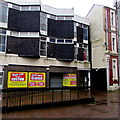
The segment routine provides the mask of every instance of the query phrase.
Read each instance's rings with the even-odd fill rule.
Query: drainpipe
[[[120,20],[120,0],[115,0],[114,5],[114,6],[116,9],[117,20],[117,24],[118,38],[118,72],[119,70],[118,74],[119,72],[118,79],[119,81],[120,77],[120,22],[119,24]],[[120,87],[120,80],[119,82],[119,89]]]

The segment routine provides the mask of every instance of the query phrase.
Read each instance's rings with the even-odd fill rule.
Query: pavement
[[[116,90],[118,91],[110,92],[92,91],[92,95],[93,95],[95,99],[95,103],[87,104],[80,104],[64,105],[58,106],[44,107],[33,109],[29,109],[18,111],[11,112],[3,114],[2,113],[2,118],[21,118],[74,118],[72,119],[76,118],[80,119],[81,118],[115,118],[120,118],[120,90]]]

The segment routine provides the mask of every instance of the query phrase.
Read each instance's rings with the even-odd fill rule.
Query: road
[[[120,108],[119,110],[120,104],[120,90],[112,92],[105,93],[107,92],[95,91],[92,92],[94,97],[95,97],[95,103],[89,104],[79,104],[60,106],[45,107],[34,109],[28,109],[20,111],[13,112],[7,113],[2,115],[3,118],[118,118],[118,116],[120,113]]]

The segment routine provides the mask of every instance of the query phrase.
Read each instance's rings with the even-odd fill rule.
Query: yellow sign
[[[8,82],[7,87],[10,88],[27,88],[27,72],[14,72],[10,71],[12,72],[8,72]]]
[[[67,86],[72,87],[73,86],[77,86],[77,75],[75,74],[64,74],[63,79],[63,86]]]
[[[46,78],[45,73],[33,72],[29,72],[29,78],[28,87],[30,88],[34,88],[38,87],[36,88],[45,87],[45,76]]]

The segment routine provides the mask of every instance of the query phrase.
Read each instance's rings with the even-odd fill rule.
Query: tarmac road
[[[13,112],[7,113],[2,115],[2,118],[118,118],[118,115],[120,118],[120,90],[112,92],[105,93],[107,92],[95,91],[92,92],[95,98],[95,101],[97,102],[90,104],[79,104],[60,106],[55,106],[36,109],[31,109],[20,111]]]

